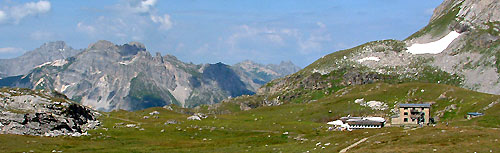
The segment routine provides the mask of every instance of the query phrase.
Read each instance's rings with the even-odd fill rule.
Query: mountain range
[[[17,61],[10,63],[15,65],[0,69],[6,75],[17,75],[3,78],[0,82],[0,86],[20,87],[34,89],[53,89],[66,95],[73,100],[98,110],[108,111],[116,109],[135,110],[171,104],[175,104],[184,107],[192,107],[202,104],[213,104],[229,97],[236,97],[242,95],[252,95],[262,85],[273,79],[298,71],[298,67],[289,62],[283,62],[279,65],[263,65],[247,61],[230,66],[222,63],[197,65],[180,61],[175,56],[169,55],[162,56],[158,53],[153,57],[143,44],[136,42],[120,45],[116,45],[108,41],[103,40],[92,44],[88,48],[80,50],[71,49],[63,42],[46,43],[39,48],[15,59],[3,60],[3,62]],[[22,61],[28,63],[23,65]]]

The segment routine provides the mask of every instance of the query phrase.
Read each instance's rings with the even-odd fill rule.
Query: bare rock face
[[[456,17],[461,18],[466,22],[469,22],[476,25],[484,25],[484,23],[491,22],[500,21],[500,6],[500,2],[496,0],[445,0],[442,4],[435,9],[430,21],[432,22],[447,14],[448,12],[453,11],[454,7],[458,6],[460,10]]]
[[[31,135],[42,136],[61,136],[59,135],[76,136],[87,135],[86,131],[97,127],[100,123],[97,119],[99,113],[68,100],[65,95],[55,92],[50,92],[37,90],[6,88],[2,88],[0,91],[0,134],[7,134]]]
[[[95,43],[89,45],[88,49],[95,50],[106,50],[111,49],[109,50],[116,49],[118,48],[111,42],[104,40],[100,40]]]

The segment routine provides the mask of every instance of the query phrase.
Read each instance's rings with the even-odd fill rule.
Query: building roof
[[[344,122],[378,122],[382,123],[385,122],[385,119],[381,117],[341,117],[341,119],[340,120]]]
[[[421,107],[426,108],[430,108],[431,105],[429,104],[413,104],[409,103],[411,104],[399,104],[399,107],[412,107],[412,108],[416,107],[421,108]]]
[[[468,112],[468,115],[477,116],[485,115],[483,113],[475,112]]]
[[[349,121],[348,119],[347,124],[352,125],[383,125],[384,123],[385,122],[381,122],[368,120],[352,121]]]

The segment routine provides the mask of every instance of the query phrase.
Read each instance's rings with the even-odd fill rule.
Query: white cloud
[[[84,32],[89,34],[93,34],[96,30],[95,27],[94,27],[90,25],[86,25],[85,23],[81,22],[80,21],[77,25],[77,29]]]
[[[172,27],[173,23],[170,18],[170,15],[166,14],[164,14],[162,18],[162,16],[159,16],[151,15],[150,18],[154,23],[159,23],[160,25],[160,29],[167,30],[168,30]]]
[[[33,2],[29,2],[19,6],[14,6],[9,9],[10,10],[9,15],[14,21],[15,24],[19,23],[22,19],[28,16],[33,16],[46,13],[50,11],[51,9],[51,4],[49,1],[45,1],[41,0],[43,1]]]
[[[306,39],[305,40],[301,39],[298,42],[300,49],[301,53],[306,54],[310,53],[311,52],[316,52],[321,51],[321,50],[323,47],[323,42],[331,41],[331,36],[328,34],[313,33]]]
[[[148,13],[152,12],[153,9],[157,2],[157,0],[128,0],[126,4],[125,5],[125,10],[131,13]],[[119,3],[118,8],[118,9],[122,10],[124,8],[122,3],[121,6]]]
[[[320,52],[323,48],[324,44],[332,41],[331,36],[327,31],[327,27],[324,23],[320,22],[315,23],[319,28],[314,30],[310,33],[309,37],[305,38],[306,37],[299,37],[298,44],[300,48],[299,49],[300,53],[304,54],[308,54],[314,52]]]
[[[150,11],[152,7],[156,4],[156,0],[144,0],[143,2],[142,0],[139,6],[140,7],[137,7],[138,10],[143,12]]]
[[[146,33],[144,31],[151,27],[149,19],[142,16],[130,16],[126,17],[116,16],[101,16],[89,21],[81,21],[77,23],[75,27],[78,32],[81,32],[93,38],[98,39],[104,39],[118,41],[129,41],[133,40],[140,41],[144,38]]]
[[[4,48],[0,48],[0,54],[10,54],[15,53],[24,52],[24,50],[20,48],[8,47]]]
[[[7,19],[7,15],[5,14],[6,13],[0,10],[0,23],[1,23],[5,20]]]
[[[228,37],[225,42],[227,46],[229,46],[231,50],[235,51],[238,50],[245,50],[245,47],[262,46],[274,47],[276,49],[290,47],[295,49],[300,53],[305,55],[307,54],[320,52],[324,49],[324,45],[332,41],[331,34],[328,33],[326,25],[320,22],[315,23],[319,28],[309,31],[301,31],[298,29],[282,28],[252,27],[248,25],[243,25],[238,27],[239,30]]]
[[[238,31],[234,33],[231,36],[230,35],[226,41],[233,49],[240,43],[242,43],[250,41],[262,41],[267,43],[271,43],[274,45],[284,45],[285,42],[284,37],[287,37],[295,33],[297,31],[293,29],[283,29],[261,28],[253,27],[246,25],[242,25],[238,27]]]
[[[159,29],[162,30],[168,30],[172,28],[173,24],[172,19],[171,21],[171,16],[168,14],[159,15],[158,11],[156,8],[157,0],[122,0],[122,1],[114,6],[115,15],[118,15],[117,18],[128,18],[132,16],[135,17],[145,18],[149,20],[147,24],[149,24],[153,23],[159,25]]]

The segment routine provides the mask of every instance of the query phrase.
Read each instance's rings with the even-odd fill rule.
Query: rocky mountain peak
[[[454,13],[457,21],[462,20],[461,24],[465,24],[477,26],[484,29],[488,29],[488,23],[500,21],[500,1],[496,0],[445,0],[442,4],[435,9],[430,21],[431,22],[437,21],[439,19],[447,15],[452,12],[458,11],[458,13]]]
[[[38,48],[31,51],[25,53],[21,56],[15,58],[9,59],[0,59],[0,77],[5,77],[25,74],[34,68],[48,62],[52,62],[56,60],[65,59],[69,57],[73,56],[81,52],[81,50],[77,50],[70,47],[63,41],[57,41],[53,42],[49,42],[42,45]]]
[[[48,50],[54,51],[53,50],[63,49],[68,47],[66,43],[63,41],[56,41],[52,42],[45,43],[41,46],[38,48]]]
[[[145,45],[139,42],[132,42],[125,44],[121,45],[117,45],[109,41],[104,40],[100,40],[92,44],[90,44],[87,50],[101,51],[110,52],[115,52],[119,53],[120,56],[125,57],[137,55],[138,53],[143,52],[145,56],[146,55],[150,56],[146,49]]]
[[[117,49],[117,46],[111,42],[106,40],[100,40],[95,43],[89,45],[88,49],[91,50],[102,50],[113,49]]]
[[[282,69],[287,69],[292,73],[296,72],[296,71],[300,70],[300,67],[296,66],[292,61],[281,61],[279,65],[277,66]]]
[[[147,50],[146,49],[145,45],[139,42],[133,41],[131,42],[129,42],[128,45],[135,46],[133,47],[139,48],[143,50]]]
[[[132,43],[121,45],[116,46],[119,50],[120,55],[124,56],[135,55],[139,53],[140,52],[144,52],[150,56],[148,51],[147,53],[144,45],[140,43],[136,42],[132,42]]]
[[[255,62],[247,59],[248,60],[245,60],[239,63],[242,64],[252,64],[250,65],[259,64]]]

